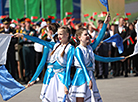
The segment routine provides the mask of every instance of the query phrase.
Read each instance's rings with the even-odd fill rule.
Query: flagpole
[[[38,23],[42,18],[43,17],[39,18],[36,22],[33,23]]]

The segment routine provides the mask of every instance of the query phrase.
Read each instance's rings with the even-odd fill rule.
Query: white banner
[[[10,42],[11,38],[11,36],[14,36],[11,34],[0,34],[0,64],[2,65],[6,64],[7,52]]]

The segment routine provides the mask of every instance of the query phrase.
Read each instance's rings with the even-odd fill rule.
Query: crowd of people
[[[0,33],[7,34],[15,34],[12,38],[8,49],[7,56],[6,68],[17,81],[27,84],[29,82],[28,86],[33,85],[29,83],[35,82],[39,78],[43,81],[43,85],[40,97],[43,101],[44,100],[50,99],[50,94],[46,94],[46,91],[52,94],[55,94],[55,90],[64,90],[56,92],[59,93],[58,100],[61,100],[65,93],[68,93],[70,81],[69,76],[71,77],[72,85],[70,88],[71,92],[70,92],[72,100],[75,100],[79,102],[83,100],[88,100],[89,94],[90,96],[90,91],[85,89],[85,88],[88,83],[89,88],[96,92],[97,96],[97,100],[101,100],[100,94],[96,91],[98,91],[95,80],[94,76],[95,76],[97,79],[108,78],[109,72],[113,71],[113,76],[115,77],[123,75],[128,78],[128,74],[133,71],[136,74],[133,76],[138,76],[138,65],[137,63],[138,55],[128,58],[124,62],[116,60],[114,63],[112,59],[107,61],[104,58],[107,58],[125,57],[133,53],[135,45],[137,41],[137,37],[138,23],[136,19],[133,23],[129,23],[122,17],[119,18],[119,23],[115,24],[113,23],[109,24],[109,19],[107,16],[107,21],[97,20],[97,26],[91,20],[85,26],[83,23],[75,24],[75,28],[70,25],[70,19],[64,27],[62,23],[51,23],[51,19],[47,18],[43,21],[39,23],[35,23],[31,25],[32,21],[28,18],[24,18],[20,19],[17,25],[11,24],[11,20],[8,16],[2,20],[3,24],[0,28]],[[110,37],[116,34],[117,33],[122,37],[123,41],[124,51],[120,54],[114,42],[110,43],[100,43],[101,41]],[[96,58],[94,59],[95,54],[103,57],[103,60],[104,61],[98,61]],[[51,86],[55,88],[54,83],[58,83],[58,85],[64,87],[55,87],[57,88],[52,90]],[[109,62],[111,62],[111,67],[109,70]],[[92,68],[88,73],[86,69]],[[71,65],[74,61],[74,66]],[[70,66],[71,68],[71,75],[70,72]],[[73,56],[75,53],[75,59]],[[84,95],[85,91],[87,95]],[[93,77],[93,72],[95,73]],[[63,68],[66,67],[66,70]],[[77,97],[76,99],[73,97]],[[93,54],[92,49],[94,52]]]

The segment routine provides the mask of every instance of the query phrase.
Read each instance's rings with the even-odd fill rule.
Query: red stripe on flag
[[[126,13],[127,16],[132,14],[130,13]]]
[[[119,13],[116,13],[117,16],[119,16]]]
[[[97,15],[97,12],[95,12],[94,11],[93,16]]]
[[[13,19],[12,22],[13,23],[18,24],[18,21],[17,21]]]
[[[126,20],[130,20],[127,18],[123,19]]]
[[[103,12],[101,13],[107,15],[107,12]]]
[[[71,21],[74,21],[75,19],[76,18],[72,18]]]
[[[75,26],[73,22],[71,20],[70,25],[71,25],[74,30],[75,28]]]
[[[71,15],[72,15],[72,12],[66,12],[66,16]]]
[[[46,33],[46,32],[45,30],[42,34],[42,37],[44,37]]]
[[[132,44],[134,44],[134,42],[131,36],[129,38]]]
[[[84,26],[88,25],[86,24],[88,23],[84,22]]]
[[[31,20],[35,19],[39,19],[38,18],[37,16],[31,16]]]
[[[48,18],[55,19],[55,17],[53,16],[48,16]]]
[[[17,20],[20,21],[19,17]]]
[[[66,18],[63,19],[63,24],[66,25]]]
[[[91,15],[90,20],[93,20],[93,16],[92,17]]]
[[[4,15],[1,15],[3,16],[0,16],[0,19],[3,19],[8,16]]]
[[[42,17],[42,21],[45,21],[44,17],[43,19]]]
[[[66,19],[70,19],[72,17],[66,17]]]
[[[127,40],[127,45],[129,45],[129,40]]]
[[[84,17],[88,17],[90,15],[88,14],[84,14]]]

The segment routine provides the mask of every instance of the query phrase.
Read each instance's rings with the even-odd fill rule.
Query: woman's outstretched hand
[[[108,13],[105,19],[104,23],[107,24],[109,23],[111,19],[110,14],[111,13]]]
[[[14,37],[24,37],[24,35],[20,33],[16,33],[15,35],[14,33]]]
[[[29,83],[25,86],[26,88],[31,86],[36,82],[34,81],[30,82],[32,83],[28,82]]]

